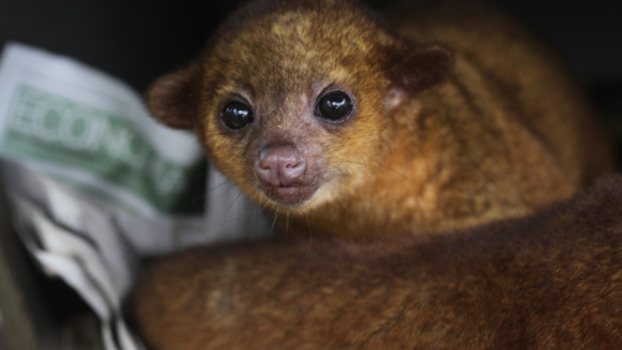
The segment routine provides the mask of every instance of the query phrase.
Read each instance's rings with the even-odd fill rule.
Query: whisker
[[[401,171],[399,171],[394,168],[387,168],[388,171],[400,176],[404,178],[405,179],[409,179],[410,177],[410,175]],[[377,166],[382,166],[383,164],[379,162],[378,161],[379,165]]]
[[[235,203],[241,198],[242,198],[243,194],[240,192],[238,192],[237,196],[234,198],[228,206],[225,212],[226,214],[227,217],[229,213],[232,209]]]
[[[308,228],[309,236],[309,240],[307,250],[307,255],[309,254],[311,249],[313,238],[313,233],[309,219],[308,215],[305,212],[305,217]]]
[[[257,205],[256,208],[256,210],[260,210],[267,215],[267,212],[268,214],[270,210],[270,206],[274,207],[274,205],[270,203],[265,203],[259,200],[258,196],[254,195],[252,199]]]
[[[270,229],[270,232],[273,236],[275,233],[275,231],[274,230],[278,216],[278,211],[275,210],[274,212],[272,225]]]
[[[388,168],[384,168],[389,171],[406,179],[410,178],[410,176],[406,173],[399,171],[394,168],[392,168],[386,167]],[[343,164],[351,164],[367,166],[367,163],[359,161],[351,160],[345,160],[343,159],[338,161]],[[379,168],[384,166],[385,165],[383,161],[379,160],[375,161],[375,168]]]
[[[228,182],[223,182],[217,185],[214,185],[214,186],[206,190],[206,194],[209,194],[213,192],[221,187],[226,185],[227,183]]]
[[[290,212],[288,209],[286,212],[285,229],[285,236],[288,237],[289,233],[289,216]]]

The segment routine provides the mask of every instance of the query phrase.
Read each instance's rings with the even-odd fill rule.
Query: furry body
[[[442,234],[361,240],[315,239],[222,245],[196,249],[156,264],[142,282],[136,296],[139,329],[152,349],[397,349],[618,349],[622,336],[622,177],[607,179],[587,193],[526,218],[503,221],[469,230]]]
[[[523,215],[549,202],[567,198],[602,172],[612,169],[612,155],[606,136],[583,97],[556,57],[508,17],[479,7],[434,7],[419,9],[402,8],[387,16],[391,29],[374,15],[350,1],[330,0],[276,1],[256,1],[232,15],[210,42],[204,54],[186,68],[157,80],[149,94],[149,106],[155,117],[168,125],[195,130],[214,165],[269,212],[282,232],[347,237],[411,234],[467,227],[492,220]],[[347,95],[351,104],[351,114],[335,122],[318,116],[318,107],[326,95],[336,91]],[[223,115],[232,103],[247,106],[253,122],[234,121],[235,131],[225,125]]]
[[[349,1],[334,0],[268,1],[254,2],[233,15],[211,41],[203,55],[186,68],[159,79],[149,93],[149,105],[155,117],[173,127],[194,129],[214,164],[273,215],[282,232],[312,235],[311,239],[231,244],[195,249],[155,264],[140,283],[133,302],[138,330],[151,349],[371,349],[432,348],[445,349],[552,348],[615,348],[622,338],[622,259],[622,179],[610,180],[589,193],[532,216],[466,229],[485,222],[528,214],[549,203],[567,198],[612,166],[609,144],[585,101],[554,56],[509,19],[483,9],[429,8],[422,12],[402,9],[389,16],[390,30],[372,14]]]

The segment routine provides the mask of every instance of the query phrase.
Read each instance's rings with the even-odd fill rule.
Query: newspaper
[[[271,231],[261,211],[221,174],[205,163],[200,146],[193,135],[161,126],[150,118],[138,94],[122,82],[73,60],[12,42],[4,48],[0,62],[0,166],[4,189],[9,200],[14,227],[32,256],[49,275],[61,278],[83,298],[101,320],[102,341],[106,350],[126,350],[141,349],[140,341],[133,336],[123,317],[121,305],[140,270],[141,256],[162,254],[218,240],[265,236]]]

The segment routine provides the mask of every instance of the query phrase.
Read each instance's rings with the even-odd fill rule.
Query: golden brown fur
[[[233,15],[210,42],[204,54],[186,68],[159,79],[149,93],[149,105],[155,117],[171,126],[195,130],[214,165],[272,214],[281,231],[314,235],[349,237],[409,234],[467,227],[497,219],[524,215],[543,205],[569,196],[601,173],[611,169],[612,158],[607,138],[582,96],[557,59],[525,31],[504,15],[474,6],[461,8],[437,6],[421,9],[402,8],[387,16],[391,28],[351,1],[331,0],[272,0],[254,2]],[[332,89],[344,90],[354,99],[353,115],[343,122],[329,123],[317,117],[314,108],[324,93]],[[249,104],[255,121],[239,131],[226,130],[220,118],[223,108],[232,100]],[[260,176],[267,151],[277,165],[285,159],[303,165],[304,172],[282,181],[283,173]]]
[[[153,350],[239,349],[619,349],[622,335],[622,176],[602,180],[594,189],[567,202],[553,206],[530,217],[504,221],[464,231],[441,234],[359,240],[319,239],[311,241],[302,239],[210,246],[177,255],[153,266],[142,282],[135,297],[139,330]]]
[[[352,2],[338,0],[256,1],[234,14],[211,41],[204,55],[185,69],[160,79],[149,93],[149,105],[156,118],[174,127],[195,129],[215,165],[272,214],[282,230],[310,235],[314,238],[220,245],[196,249],[156,263],[141,281],[132,301],[138,330],[152,350],[237,349],[487,349],[618,348],[622,334],[622,177],[603,181],[593,191],[529,217],[464,229],[484,222],[526,214],[553,201],[567,198],[612,166],[608,141],[582,96],[555,57],[504,15],[481,8],[433,6],[423,9],[400,8],[387,16],[391,29]],[[354,101],[352,115],[334,124],[318,118],[315,107],[326,93],[344,90]],[[222,110],[233,101],[249,105],[255,120],[238,130],[226,129]],[[352,237],[376,237],[372,239],[345,240]]]

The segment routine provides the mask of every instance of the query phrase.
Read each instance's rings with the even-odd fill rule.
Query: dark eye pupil
[[[239,102],[231,102],[227,104],[221,113],[221,119],[225,126],[231,129],[235,130],[243,128],[249,124],[253,122],[253,115],[250,107],[243,103]]]
[[[342,92],[332,92],[323,97],[320,101],[317,107],[317,114],[321,117],[333,121],[341,121],[349,117],[352,110],[352,103],[348,95]]]

